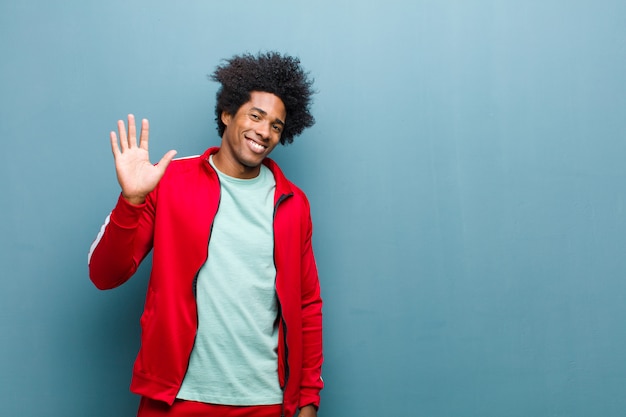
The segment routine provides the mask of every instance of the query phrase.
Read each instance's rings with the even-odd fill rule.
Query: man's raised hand
[[[149,159],[148,145],[149,137],[149,124],[147,119],[142,120],[139,144],[137,144],[135,119],[131,113],[128,117],[128,133],[123,120],[118,120],[119,144],[115,130],[110,133],[111,146],[115,161],[117,177],[121,187],[123,197],[132,204],[141,204],[145,201],[146,195],[154,189],[162,177],[168,165],[176,154],[174,150],[168,151],[161,159],[157,165],[153,165]]]

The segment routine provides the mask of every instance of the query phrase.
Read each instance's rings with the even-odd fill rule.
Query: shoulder
[[[273,172],[276,182],[276,186],[277,198],[285,197],[281,206],[292,216],[292,220],[299,219],[306,220],[307,225],[310,221],[310,212],[311,210],[308,198],[305,192],[286,177],[282,171],[274,161],[267,158],[263,163]]]
[[[187,178],[190,179],[196,177],[201,177],[206,176],[206,174],[210,172],[210,166],[204,155],[195,155],[191,156],[187,156],[174,159],[169,164],[161,181],[179,181],[183,178]]]
[[[171,161],[159,183],[155,190],[159,193],[165,193],[179,195],[179,194],[194,191],[200,188],[215,184],[217,181],[217,177],[204,156],[205,155],[195,155],[185,157],[177,158]]]
[[[301,200],[302,200],[303,204],[308,207],[309,205],[309,201],[307,196],[305,192],[295,184],[288,180],[291,188],[292,190],[293,196]]]
[[[193,155],[191,156],[186,156],[173,159],[168,167],[166,172],[169,171],[177,172],[180,171],[185,171],[196,167],[201,164],[202,159],[202,155]]]
[[[307,197],[304,191],[287,178],[276,162],[269,158],[266,158],[263,163],[268,167],[274,176],[276,183],[277,189],[280,194],[286,194],[293,195],[299,198],[303,199],[308,203]]]
[[[202,154],[179,157],[172,160],[166,171],[166,175],[179,174],[200,169],[204,170],[209,167],[208,160],[211,154],[215,153],[220,148],[214,147],[208,149]]]

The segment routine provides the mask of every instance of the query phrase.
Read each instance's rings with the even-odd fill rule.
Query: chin
[[[241,164],[246,167],[249,168],[255,168],[261,165],[262,162],[264,158],[265,157],[261,157],[254,160],[249,160],[241,161]]]
[[[249,157],[245,158],[244,158],[240,161],[243,165],[251,168],[258,167],[266,156],[265,154],[263,155],[253,155]]]

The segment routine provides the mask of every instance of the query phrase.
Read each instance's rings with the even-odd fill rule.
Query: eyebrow
[[[267,116],[267,112],[257,107],[253,107],[250,109],[258,112],[265,116]],[[286,124],[281,119],[277,118],[276,118],[274,122],[277,123],[278,123],[284,126]]]

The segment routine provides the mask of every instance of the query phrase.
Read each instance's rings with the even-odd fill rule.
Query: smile
[[[264,152],[266,149],[266,147],[262,145],[261,145],[254,141],[250,139],[247,139],[248,144],[251,149],[255,152],[260,153]]]

